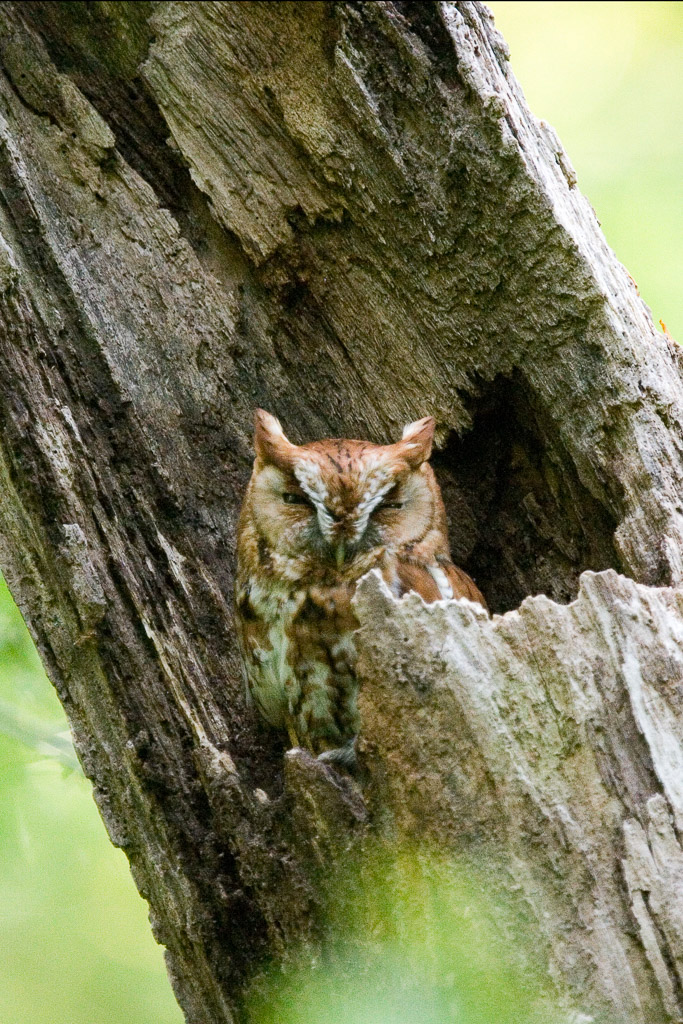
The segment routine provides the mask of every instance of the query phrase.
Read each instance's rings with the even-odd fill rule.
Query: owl
[[[380,445],[358,440],[321,440],[298,446],[288,440],[277,418],[262,410],[255,411],[255,462],[240,516],[237,547],[236,622],[249,695],[268,724],[286,731],[292,746],[302,746],[326,760],[352,763],[354,742],[359,729],[354,634],[357,624],[351,603],[358,580],[371,569],[377,569],[396,598],[415,590],[426,602],[462,596],[485,606],[485,600],[472,580],[451,562],[443,500],[429,461],[436,421],[430,416],[405,426],[400,442]]]

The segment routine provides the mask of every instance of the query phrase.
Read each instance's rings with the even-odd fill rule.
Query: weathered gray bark
[[[125,848],[189,1022],[212,1024],[237,1019],[244,985],[265,954],[280,956],[317,935],[318,867],[391,820],[409,838],[427,831],[446,848],[491,854],[492,883],[524,894],[561,994],[585,1011],[636,1022],[683,1020],[681,724],[682,605],[676,587],[683,577],[683,393],[678,352],[656,333],[629,277],[610,252],[553,131],[529,114],[485,6],[477,3],[31,3],[0,6],[0,293],[0,557],[71,721],[78,750],[113,841]],[[362,627],[365,791],[283,748],[244,707],[230,611],[236,513],[249,471],[251,410],[256,403],[277,413],[294,439],[341,435],[391,440],[402,423],[432,411],[441,426],[437,465],[450,513],[454,557],[475,576],[499,617],[489,621],[465,605],[396,604],[370,579],[357,599]]]

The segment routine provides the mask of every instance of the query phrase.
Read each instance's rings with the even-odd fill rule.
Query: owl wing
[[[398,575],[401,585],[402,592],[415,591],[428,603],[446,598],[458,598],[463,597],[480,604],[488,610],[486,601],[474,582],[465,572],[444,558],[440,557],[434,563],[422,564],[412,561],[398,561]]]
[[[441,563],[441,567],[447,578],[452,589],[454,598],[465,597],[472,601],[480,604],[489,612],[488,606],[484,597],[472,579],[461,569],[449,561]]]

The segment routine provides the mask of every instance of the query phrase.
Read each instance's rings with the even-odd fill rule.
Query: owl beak
[[[345,540],[342,539],[337,545],[335,549],[336,564],[338,569],[340,569],[344,563],[346,552],[346,547]]]

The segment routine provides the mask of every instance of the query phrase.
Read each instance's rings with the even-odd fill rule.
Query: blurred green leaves
[[[0,700],[0,734],[8,738],[17,740],[25,746],[45,756],[54,758],[66,768],[75,771],[81,770],[76,756],[68,729],[60,731],[43,723],[39,718],[21,711],[16,705],[7,701]],[[0,645],[0,660],[2,657],[2,650]]]
[[[335,880],[330,916],[328,946],[323,960],[312,966],[305,961],[298,970],[274,971],[256,990],[251,1002],[249,1020],[254,1024],[415,1024],[550,1024],[561,1021],[543,987],[544,968],[518,914],[492,899],[486,878],[471,866],[459,865],[425,849],[393,852],[378,847],[368,853],[362,868],[350,868]]]
[[[0,1020],[5,1024],[178,1024],[183,1020],[167,981],[162,955],[148,928],[146,906],[136,893],[124,855],[110,845],[91,796],[91,787],[79,771],[62,708],[42,669],[32,641],[4,584],[0,579],[0,950]]]

